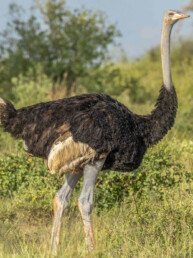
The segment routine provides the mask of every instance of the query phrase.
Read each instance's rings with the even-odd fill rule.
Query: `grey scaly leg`
[[[51,244],[51,248],[54,255],[57,255],[57,250],[59,245],[60,233],[61,226],[62,222],[62,217],[64,209],[67,207],[71,194],[77,183],[82,176],[82,173],[76,174],[68,173],[65,181],[62,187],[56,194],[54,198],[54,219],[52,231]]]
[[[84,176],[84,180],[83,187],[81,194],[79,198],[78,206],[81,213],[84,225],[85,237],[86,244],[88,249],[88,251],[92,251],[94,248],[95,243],[94,242],[94,236],[92,224],[91,219],[91,215],[93,207],[94,188],[97,176],[100,170],[102,169],[105,159],[97,161],[94,165],[89,164],[85,165],[83,172]]]

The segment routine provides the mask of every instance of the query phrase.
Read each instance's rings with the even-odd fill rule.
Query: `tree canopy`
[[[115,38],[120,35],[114,24],[109,23],[104,14],[100,11],[93,12],[84,8],[72,10],[67,7],[64,0],[49,0],[36,2],[36,10],[26,19],[25,12],[21,7],[15,4],[10,4],[10,19],[5,30],[0,35],[0,83],[6,87],[11,84],[11,78],[20,74],[25,74],[31,68],[34,72],[34,77],[37,73],[36,68],[38,63],[43,66],[43,72],[55,82],[60,84],[64,82],[68,92],[76,86],[77,79],[88,75],[88,69],[99,67],[108,57],[109,49],[109,45],[115,43]]]

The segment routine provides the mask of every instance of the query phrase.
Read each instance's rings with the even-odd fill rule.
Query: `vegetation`
[[[146,114],[151,111],[156,100],[162,79],[159,47],[152,49],[144,56],[137,60],[131,62],[121,61],[114,63],[108,62],[108,55],[109,44],[115,42],[115,37],[119,34],[113,25],[107,25],[105,16],[99,12],[94,14],[86,10],[67,10],[64,1],[50,0],[48,5],[39,5],[39,9],[45,20],[45,27],[41,28],[38,17],[32,16],[26,21],[22,20],[18,14],[21,10],[15,5],[11,5],[11,15],[12,19],[8,28],[13,30],[13,39],[8,38],[6,31],[1,35],[0,46],[0,78],[1,84],[0,95],[10,99],[17,108],[27,105],[75,94],[94,92],[103,92],[111,95],[129,107],[135,113]],[[150,149],[145,156],[142,165],[133,173],[102,172],[98,178],[95,193],[95,205],[93,216],[97,246],[95,251],[89,257],[193,257],[193,208],[192,204],[193,194],[193,143],[192,139],[193,131],[193,81],[193,59],[192,38],[184,41],[179,40],[173,47],[172,60],[173,80],[175,84],[179,101],[179,106],[175,125],[162,142]],[[51,257],[49,246],[53,212],[52,207],[53,196],[63,183],[65,178],[58,175],[50,175],[47,170],[45,161],[27,155],[23,150],[21,141],[12,139],[7,133],[0,133],[0,257]],[[82,181],[77,186],[64,216],[61,248],[58,257],[86,257],[84,240],[83,227],[77,206],[77,199],[80,193]],[[68,42],[77,42],[75,53]],[[86,40],[87,32],[93,40]],[[60,61],[59,56],[64,57]],[[85,26],[88,21],[89,27]]]
[[[133,173],[120,174],[115,172],[100,174],[97,183],[95,198],[94,221],[96,233],[97,248],[92,257],[159,257],[177,257],[184,256],[191,257],[193,253],[192,246],[193,215],[192,199],[193,195],[192,188],[192,167],[193,141],[175,142],[171,145],[164,141],[148,152],[141,167]],[[0,221],[1,226],[0,235],[0,250],[4,257],[42,257],[49,257],[50,253],[49,249],[52,215],[52,202],[53,196],[64,180],[48,174],[42,161],[20,153],[20,155],[5,155],[0,161],[0,174],[1,204]],[[85,257],[85,250],[82,224],[77,205],[77,200],[80,190],[81,182],[76,189],[69,206],[65,212],[62,236],[61,250],[58,257],[80,257]]]
[[[76,88],[77,79],[88,76],[88,67],[93,69],[96,68],[108,57],[107,50],[109,44],[114,42],[114,38],[120,35],[113,24],[108,24],[103,13],[99,11],[94,13],[85,9],[71,11],[67,8],[64,0],[50,0],[42,3],[42,5],[40,0],[36,7],[39,11],[39,16],[37,17],[33,14],[26,20],[24,20],[24,10],[16,4],[10,5],[10,20],[5,31],[0,34],[0,64],[2,68],[0,72],[4,89],[11,82],[10,78],[14,77],[21,73],[26,74],[30,68],[33,72],[34,77],[36,77],[38,70],[37,64],[41,64],[44,73],[56,83],[57,82],[61,84],[65,82],[66,89],[68,94]]]

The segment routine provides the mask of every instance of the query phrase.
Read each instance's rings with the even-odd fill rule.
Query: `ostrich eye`
[[[175,14],[173,13],[169,13],[169,16],[173,16]]]

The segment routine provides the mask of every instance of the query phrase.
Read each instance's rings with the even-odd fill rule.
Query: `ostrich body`
[[[123,105],[114,99],[107,95],[95,94],[87,94],[34,105],[16,110],[10,102],[0,99],[0,123],[5,131],[9,132],[14,137],[23,139],[25,150],[34,156],[47,159],[49,169],[51,173],[62,172],[67,171],[66,181],[54,198],[54,222],[52,232],[52,250],[56,255],[59,242],[59,238],[63,212],[67,205],[71,194],[79,179],[84,176],[83,188],[79,200],[79,208],[83,219],[85,234],[85,239],[89,250],[92,250],[94,246],[94,238],[91,220],[91,215],[93,204],[94,187],[98,173],[102,170],[108,169],[125,172],[132,171],[139,166],[148,147],[160,141],[168,131],[173,126],[177,108],[177,96],[172,82],[170,64],[170,34],[174,23],[178,20],[189,16],[176,11],[167,11],[164,16],[161,43],[161,50],[163,77],[163,84],[155,108],[150,115],[143,116],[134,114]]]

